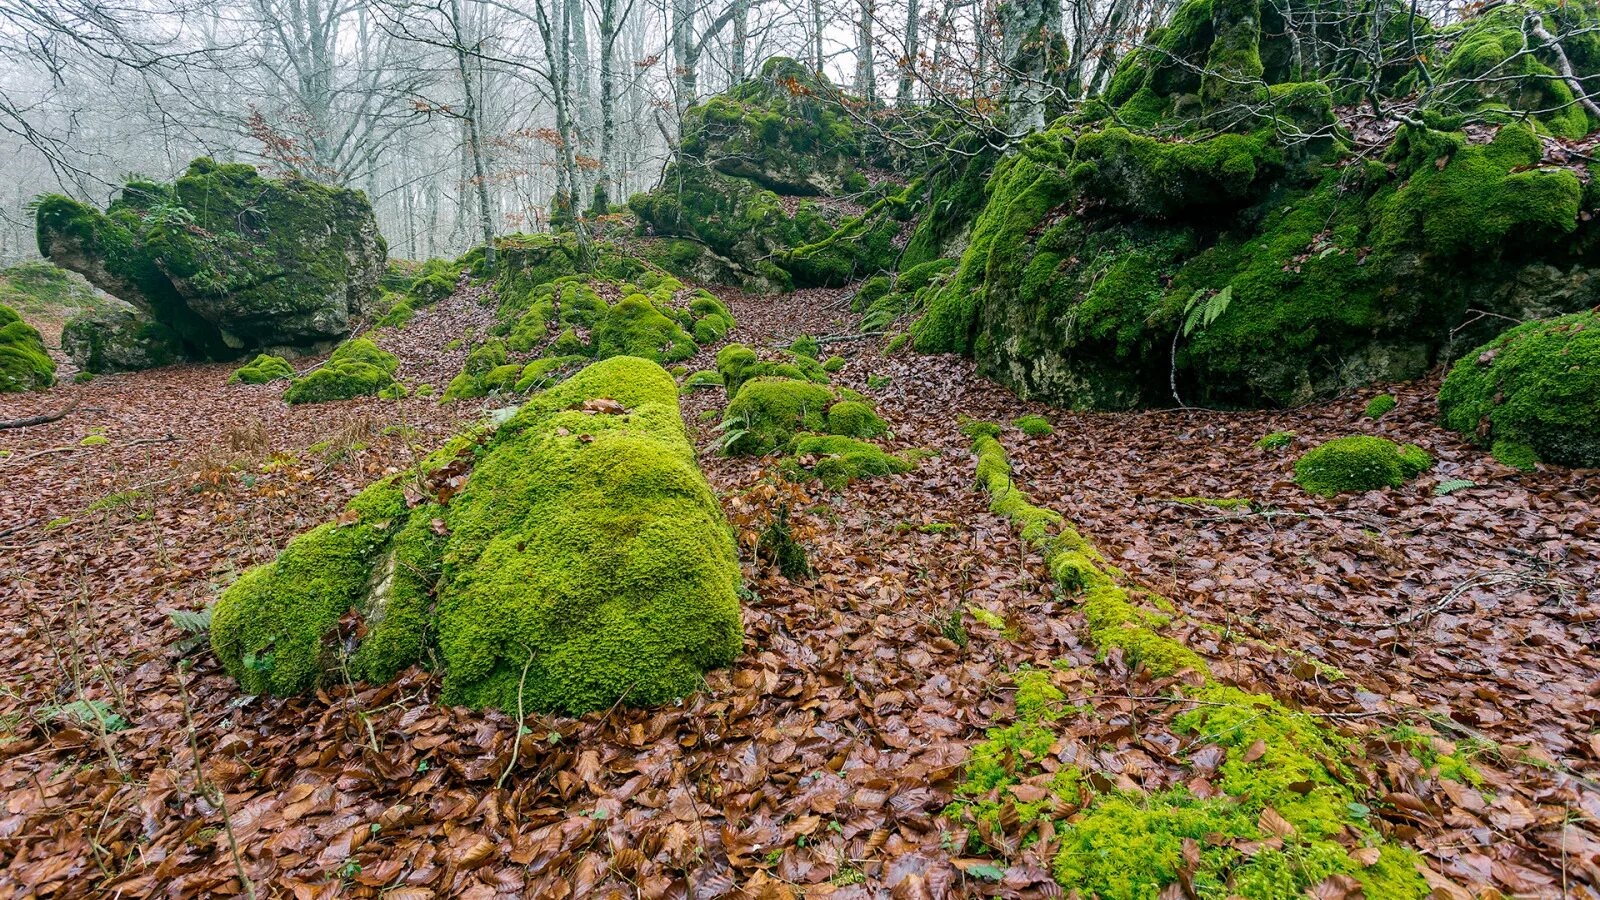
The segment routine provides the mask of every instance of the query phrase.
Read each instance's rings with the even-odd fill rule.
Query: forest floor
[[[1225,680],[1316,712],[1367,747],[1366,779],[1377,825],[1424,856],[1438,895],[1596,896],[1600,875],[1600,633],[1592,587],[1600,581],[1600,479],[1569,469],[1517,474],[1433,425],[1435,381],[1390,386],[1400,407],[1376,423],[1359,417],[1371,391],[1292,411],[1075,414],[1022,403],[954,357],[884,356],[877,338],[828,344],[850,361],[835,381],[871,395],[894,429],[893,446],[936,451],[912,473],[815,493],[803,519],[816,577],[794,583],[747,560],[746,653],[679,706],[528,720],[439,706],[437,677],[416,668],[389,685],[344,684],[291,700],[243,696],[204,648],[185,656],[170,611],[199,611],[240,572],[339,510],[362,486],[417,459],[485,406],[417,399],[287,407],[277,385],[227,385],[228,365],[185,366],[97,379],[3,401],[5,419],[81,404],[61,422],[0,433],[0,858],[0,896],[201,896],[239,892],[241,864],[262,896],[792,897],[1058,896],[1045,844],[980,867],[940,817],[973,744],[1012,715],[1010,670],[1069,661],[1088,712],[1064,724],[1076,754],[1125,788],[1153,790],[1197,776],[1171,721],[1181,709],[1117,655],[1097,660],[1075,601],[1054,591],[1041,561],[974,488],[974,464],[957,415],[1001,421],[1041,412],[1057,427],[1050,437],[1000,436],[1033,502],[1060,511],[1135,581],[1174,600],[1183,614],[1173,628]],[[1290,482],[1299,450],[1356,431],[1421,444],[1439,464],[1403,489],[1319,500]],[[803,334],[845,335],[853,328],[844,290],[768,297],[723,292],[740,324],[730,339],[771,347]],[[448,343],[493,319],[461,294],[379,341],[402,358],[401,379],[443,388],[467,353]],[[720,391],[696,391],[683,405],[707,475],[736,519],[771,461],[715,456]],[[1432,775],[1393,731],[1412,727],[1469,754],[1485,780],[1480,791]],[[1298,433],[1288,451],[1258,450],[1255,439],[1279,429]],[[1175,503],[1181,497],[1248,498],[1248,508]],[[1434,489],[1452,478],[1476,483],[1444,495]]]

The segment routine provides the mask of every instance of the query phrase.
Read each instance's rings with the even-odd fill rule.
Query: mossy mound
[[[46,351],[39,331],[22,320],[17,311],[0,303],[0,394],[45,389],[55,383],[55,364]]]
[[[776,376],[759,376],[743,383],[726,408],[721,426],[724,430],[724,450],[731,455],[763,455],[786,446],[797,433],[804,431],[829,433],[828,410],[838,401],[835,392],[826,385]]]
[[[1465,356],[1453,366],[1439,393],[1442,423],[1480,446],[1489,446],[1497,459],[1520,468],[1530,468],[1535,460],[1577,467],[1600,467],[1600,311],[1592,310],[1546,320],[1524,323]]]
[[[1394,395],[1385,393],[1375,397],[1363,408],[1363,414],[1365,418],[1376,420],[1381,418],[1389,412],[1396,408],[1398,402]]]
[[[149,317],[145,312],[130,306],[90,311],[73,318],[63,326],[61,341],[63,350],[82,371],[90,373],[137,371],[169,365],[186,358],[185,345],[170,327]]]
[[[841,435],[798,434],[790,443],[788,449],[791,455],[785,466],[816,478],[828,489],[839,489],[856,480],[880,476],[905,473],[914,469],[914,462],[908,457],[887,452],[876,444]]]
[[[398,367],[398,358],[380,349],[369,338],[356,338],[341,344],[321,367],[294,381],[284,395],[284,400],[291,404],[326,402],[378,395],[395,384],[393,375]]]
[[[260,354],[248,364],[236,370],[229,378],[229,383],[262,384],[277,380],[294,378],[295,372],[287,360],[281,357],[265,354]]]
[[[1412,478],[1431,467],[1432,461],[1426,452],[1413,445],[1400,446],[1388,439],[1365,435],[1353,435],[1329,441],[1307,452],[1295,463],[1295,481],[1306,491],[1323,496],[1333,496],[1340,493],[1374,490],[1386,487],[1400,487]]]
[[[889,432],[887,424],[876,412],[870,404],[861,400],[843,400],[829,407],[827,415],[828,430],[831,434],[859,438],[869,438],[883,436]]]
[[[1043,416],[1030,414],[1019,417],[1013,421],[1013,425],[1030,437],[1040,437],[1054,434],[1054,429],[1050,422]]]
[[[171,329],[185,357],[232,359],[244,351],[283,346],[317,348],[342,337],[362,312],[384,269],[386,248],[364,195],[296,178],[266,179],[247,164],[220,164],[201,157],[171,184],[132,179],[103,213],[61,195],[46,196],[39,201],[36,218],[40,251],[55,263],[84,275],[94,285],[140,308],[151,319]]]
[[[1600,196],[1560,159],[1546,160],[1541,134],[1563,132],[1542,118],[1510,116],[1498,130],[1463,129],[1461,119],[1430,113],[1399,129],[1379,160],[1349,152],[1333,119],[1330,89],[1348,74],[1292,69],[1280,14],[1266,3],[1187,0],[1152,44],[1124,60],[1103,100],[1118,116],[1092,110],[1033,135],[997,165],[959,267],[948,282],[929,292],[913,333],[919,351],[970,354],[984,371],[1028,397],[1080,408],[1124,409],[1183,401],[1235,407],[1288,406],[1377,381],[1417,378],[1435,364],[1458,327],[1466,340],[1485,339],[1493,317],[1474,317],[1469,309],[1522,319],[1593,306],[1600,259]],[[1397,71],[1380,79],[1381,89],[1402,97],[1414,89]],[[1582,77],[1600,76],[1600,52],[1575,61]],[[1507,64],[1548,53],[1507,50]],[[869,323],[878,328],[901,312],[891,307]],[[1216,78],[1219,70],[1246,74],[1243,82]]]
[[[653,706],[696,690],[706,670],[730,664],[743,644],[736,590],[740,576],[733,541],[715,497],[698,469],[679,414],[676,384],[657,364],[639,358],[617,357],[594,364],[531,401],[491,435],[468,433],[434,455],[417,471],[392,477],[364,491],[339,519],[294,539],[275,561],[249,571],[223,593],[213,618],[212,643],[227,670],[252,692],[297,693],[344,672],[380,681],[436,653],[444,669],[444,702],[516,712],[555,711],[576,714],[617,704]],[[353,610],[362,624],[350,635],[339,634],[339,621]],[[420,502],[406,499],[407,488],[426,494]],[[452,487],[470,467],[464,488]]]
[[[722,301],[703,289],[690,289],[673,277],[644,269],[634,260],[605,253],[600,272],[589,276],[557,275],[541,282],[532,281],[562,267],[549,259],[564,259],[561,242],[549,240],[536,243],[538,261],[531,269],[505,264],[497,283],[499,323],[492,330],[499,336],[474,349],[463,369],[444,394],[446,400],[485,396],[489,392],[520,393],[545,387],[574,370],[573,361],[628,355],[664,364],[687,359],[703,346],[721,340],[735,323]],[[516,372],[495,372],[496,368],[515,365]]]
[[[747,381],[762,376],[786,378],[822,384],[830,384],[829,372],[813,358],[786,351],[779,360],[762,359],[754,349],[742,344],[730,344],[718,350],[716,366],[730,397],[736,396]]]

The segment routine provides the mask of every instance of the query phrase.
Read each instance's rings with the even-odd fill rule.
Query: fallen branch
[[[56,413],[46,414],[6,421],[0,421],[0,430],[29,427],[51,423],[64,418],[76,410],[82,398],[74,398],[68,406]]]
[[[1296,604],[1323,622],[1348,628],[1366,630],[1383,630],[1399,628],[1441,612],[1467,591],[1475,587],[1484,587],[1510,583],[1527,585],[1543,583],[1544,579],[1538,578],[1526,573],[1497,570],[1488,572],[1481,572],[1456,585],[1434,604],[1396,619],[1384,622],[1362,622],[1340,619],[1315,610],[1301,597],[1295,597]]]

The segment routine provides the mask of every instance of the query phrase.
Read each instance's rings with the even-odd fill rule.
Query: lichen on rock
[[[630,356],[597,362],[531,401],[495,431],[464,434],[413,471],[386,479],[362,492],[338,519],[298,537],[272,562],[251,570],[224,592],[213,618],[212,644],[228,670],[250,691],[289,694],[308,689],[346,668],[357,676],[382,681],[435,650],[444,670],[444,702],[507,710],[581,712],[618,704],[655,705],[696,690],[706,670],[730,664],[743,644],[736,589],[740,575],[731,532],[695,460],[679,413],[676,384],[656,363]],[[340,636],[339,621],[353,610],[362,625],[356,633]]]

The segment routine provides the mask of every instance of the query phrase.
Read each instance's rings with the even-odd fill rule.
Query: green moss
[[[398,358],[380,349],[368,338],[356,338],[339,345],[323,366],[294,381],[284,395],[285,401],[291,404],[326,402],[378,395],[380,391],[394,384],[393,372],[398,368]]]
[[[1054,434],[1054,428],[1044,416],[1030,414],[1019,417],[1011,423],[1030,437],[1040,437]]]
[[[721,373],[710,370],[699,370],[688,375],[682,382],[681,391],[686,393],[699,389],[706,389],[724,386],[724,379]]]
[[[852,298],[851,305],[852,311],[859,314],[864,313],[878,301],[890,293],[891,285],[889,277],[880,275],[868,279],[862,283]]]
[[[1363,411],[1363,416],[1370,419],[1376,420],[1393,410],[1397,405],[1397,399],[1391,394],[1380,394],[1367,403]]]
[[[875,444],[840,435],[799,434],[790,443],[788,449],[793,456],[795,466],[822,482],[826,488],[837,490],[853,481],[872,477],[910,472],[915,464],[905,456],[888,453]]]
[[[110,439],[102,434],[91,434],[86,436],[79,441],[79,446],[102,446],[110,443]]]
[[[1278,431],[1265,435],[1254,442],[1254,446],[1260,449],[1272,451],[1284,449],[1293,443],[1297,435],[1295,431]]]
[[[465,435],[428,459],[421,474],[477,459],[465,484],[446,504],[410,505],[401,486],[410,472],[372,486],[348,506],[349,522],[324,525],[292,541],[274,562],[249,571],[222,595],[213,620],[212,643],[225,666],[249,690],[294,694],[342,671],[380,681],[435,651],[444,665],[444,702],[509,710],[583,712],[622,703],[658,704],[697,689],[705,669],[730,663],[742,643],[736,593],[739,574],[732,538],[709,487],[696,467],[678,410],[676,386],[660,366],[639,358],[619,357],[595,364],[533,399],[488,438]],[[341,638],[337,623],[354,609],[363,627]],[[623,412],[585,411],[584,400],[614,400]],[[342,659],[346,641],[356,650]]]
[[[1442,423],[1478,444],[1490,446],[1496,459],[1518,468],[1531,469],[1536,461],[1583,467],[1600,466],[1600,313],[1591,311],[1521,324],[1461,358],[1452,368],[1439,393]]]
[[[1305,453],[1295,464],[1295,480],[1305,491],[1324,496],[1333,496],[1340,493],[1402,486],[1405,482],[1431,467],[1432,460],[1424,451],[1412,445],[1402,447],[1387,439],[1364,435],[1354,435],[1329,441]]]
[[[513,392],[521,394],[544,389],[571,375],[590,361],[584,356],[555,356],[534,360],[523,367],[511,388]]]
[[[836,355],[831,357],[822,363],[822,368],[824,372],[831,374],[841,371],[846,366],[846,360],[841,356]]]
[[[743,384],[728,405],[723,417],[725,451],[733,455],[763,455],[788,444],[795,434],[802,431],[829,432],[828,411],[835,403],[835,392],[823,385],[774,376],[760,376]]]
[[[262,384],[277,380],[293,379],[295,373],[288,361],[282,357],[266,354],[259,354],[254,360],[232,373],[228,383]]]
[[[36,329],[24,322],[16,311],[8,306],[0,305],[0,393],[17,392],[43,389],[55,383],[55,364],[45,351],[42,337]]]
[[[642,357],[659,363],[678,361],[693,355],[698,348],[691,337],[677,322],[663,314],[644,295],[633,295],[623,299],[609,310],[596,331],[599,358],[622,355]]]
[[[814,360],[819,356],[820,348],[815,337],[803,335],[791,343],[789,350],[796,355],[810,358]]]
[[[760,376],[772,376],[808,381],[819,384],[827,384],[830,380],[822,365],[812,357],[791,354],[786,362],[762,360],[753,349],[741,344],[730,344],[719,350],[716,359],[717,370],[721,375],[730,397],[736,396],[747,381]]]
[[[878,437],[888,433],[887,423],[876,413],[870,404],[859,400],[844,400],[831,406],[827,412],[828,431],[832,434],[860,438]]]

